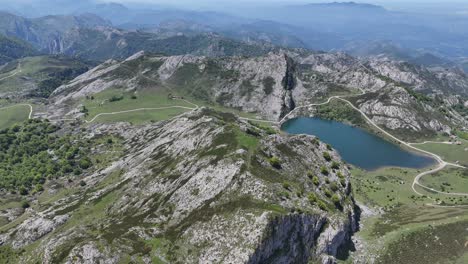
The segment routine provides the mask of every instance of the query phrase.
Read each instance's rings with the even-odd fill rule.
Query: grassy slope
[[[73,59],[63,57],[43,56],[37,56],[35,57],[27,57],[20,60],[21,66],[21,72],[9,78],[0,81],[0,92],[20,92],[25,90],[25,89],[33,87],[42,81],[50,78],[49,74],[58,72],[70,68],[80,68],[85,67],[85,65]],[[10,67],[8,72],[4,71],[0,72],[0,79],[13,74],[17,69],[18,62],[12,62],[16,67]]]
[[[20,105],[22,106],[15,106],[10,108],[4,109],[0,109],[0,129],[8,128],[9,127],[15,124],[20,123],[28,119],[29,111],[30,110],[28,106],[24,106]]]
[[[468,170],[459,169],[453,168],[448,168],[437,173],[425,176],[421,179],[420,183],[436,190],[447,192],[458,192],[460,193],[467,192],[468,188]]]
[[[458,161],[462,165],[468,166],[468,151],[465,149],[468,149],[468,141],[462,141],[463,144],[461,145],[434,144],[430,143],[422,145],[418,145],[417,147],[437,154],[441,156],[445,161],[454,163]]]
[[[461,261],[464,250],[453,241],[458,240],[465,243],[464,237],[468,235],[458,230],[465,230],[468,220],[468,210],[463,208],[436,208],[425,205],[429,203],[434,203],[436,198],[448,204],[468,204],[468,198],[452,197],[425,192],[418,187],[418,191],[424,193],[429,197],[420,197],[415,195],[411,189],[411,184],[418,171],[414,170],[394,168],[386,168],[372,172],[366,172],[358,169],[353,170],[353,190],[357,201],[371,208],[383,208],[383,213],[368,217],[363,219],[363,228],[357,235],[366,242],[366,251],[379,255],[378,260],[382,263],[428,263],[428,257],[435,263],[454,263],[457,259]],[[449,180],[444,170],[442,178],[433,178],[429,176],[428,180],[437,184],[441,181],[448,181],[455,184],[461,181],[465,184],[464,179],[453,178]],[[439,239],[444,244],[434,243]]]
[[[26,56],[30,56],[34,55],[38,53],[31,45],[21,40],[13,38],[0,35],[0,65],[10,61],[16,59]]]
[[[108,89],[93,96],[93,99],[84,99],[80,102],[89,110],[86,120],[90,120],[98,114],[116,112],[136,109],[141,108],[154,108],[174,106],[181,106],[190,108],[194,108],[195,106],[185,101],[181,100],[169,99],[169,94],[174,92],[165,88],[161,88],[157,90],[142,90],[135,93],[126,91],[120,88]],[[98,117],[95,122],[118,122],[125,121],[137,124],[165,120],[173,117],[188,111],[188,109],[175,109],[151,110],[143,111],[119,114],[115,115],[107,115]],[[241,112],[236,110],[192,98],[183,97],[198,105],[210,107],[220,111],[233,112],[241,116],[255,118],[255,115]],[[113,97],[122,97],[122,100],[112,102],[108,101]],[[137,97],[132,99],[132,95]]]

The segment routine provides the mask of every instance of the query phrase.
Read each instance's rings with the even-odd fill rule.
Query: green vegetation
[[[341,199],[339,195],[335,194],[333,194],[331,198],[331,200],[335,205],[339,206],[341,202]]]
[[[317,117],[332,120],[349,123],[359,126],[364,126],[367,124],[365,120],[360,113],[351,108],[349,105],[337,100],[333,100],[328,104],[319,106],[317,109]]]
[[[265,93],[265,94],[270,95],[273,91],[273,87],[275,84],[275,80],[270,76],[268,77],[266,77],[263,81],[263,89]]]
[[[12,106],[8,108],[0,109],[0,129],[4,129],[23,122],[28,119],[30,109],[28,106],[24,105],[18,105],[16,106]]]
[[[291,190],[291,183],[285,181],[282,185],[284,189]]]
[[[316,195],[314,194],[316,193],[309,193],[307,197],[308,197],[308,199],[311,204],[315,204],[317,201],[318,200]]]
[[[340,168],[340,164],[338,162],[334,161],[333,160],[331,167],[332,169],[337,170]]]
[[[418,148],[434,153],[440,156],[445,161],[454,163],[459,162],[461,165],[468,166],[468,141],[462,140],[461,145],[451,144],[453,145],[443,144],[438,144],[430,143],[419,145],[417,145]]]
[[[455,134],[462,139],[467,140],[468,140],[468,132],[461,131],[457,130],[456,132],[455,130]]]
[[[21,58],[27,56],[31,56],[38,53],[31,45],[21,40],[14,38],[5,36],[0,34],[0,65],[4,64],[13,60]]]
[[[395,168],[385,168],[376,171],[368,172],[356,169],[352,171],[352,182],[354,195],[356,200],[371,208],[382,208],[384,213],[362,219],[364,228],[357,234],[368,243],[368,252],[379,255],[378,263],[454,263],[462,257],[463,253],[455,240],[466,242],[466,234],[454,234],[454,232],[463,233],[459,228],[465,228],[468,217],[464,208],[437,208],[425,206],[426,204],[438,202],[449,205],[468,204],[468,197],[462,197],[446,195],[439,195],[434,193],[426,192],[421,188],[416,188],[426,196],[417,196],[411,188],[411,183],[420,170]],[[442,185],[449,191],[461,190],[466,191],[467,182],[465,172],[461,170],[456,171],[450,169],[442,171],[434,175],[427,175],[421,179],[421,183],[429,185],[438,190]],[[460,185],[459,189],[454,185]]]
[[[420,183],[428,187],[444,192],[449,192],[461,193],[468,192],[468,170],[466,170],[455,168],[448,168],[433,174],[428,175],[420,179]]]
[[[327,167],[323,166],[320,168],[321,173],[324,175],[328,175],[329,173],[329,171]]]
[[[1,73],[0,71],[0,78],[11,75],[14,71],[18,71],[16,75],[0,81],[0,92],[11,92],[20,93],[32,85],[36,86],[38,88],[28,92],[31,96],[42,97],[48,97],[56,88],[88,70],[88,65],[78,60],[60,56],[38,56],[36,57],[29,57],[21,59],[22,60],[15,65],[18,66],[21,64],[21,73],[17,67],[16,67],[9,72]]]
[[[404,85],[401,86],[404,87],[407,92],[417,100],[424,103],[432,103],[433,101],[433,99],[424,94],[417,92],[412,89],[407,87]]]
[[[43,190],[43,185],[47,180],[73,174],[78,175],[93,166],[93,164],[89,157],[90,149],[92,145],[90,141],[80,139],[80,135],[65,135],[59,136],[55,133],[59,128],[45,121],[37,120],[30,120],[22,125],[16,125],[9,129],[0,130],[0,188],[5,189],[25,195],[31,192],[39,192]]]
[[[274,156],[268,159],[268,160],[271,166],[272,166],[277,169],[281,169],[281,162],[279,158]]]
[[[325,152],[323,153],[323,157],[324,157],[326,161],[330,162],[332,159],[332,158],[329,152]]]
[[[312,180],[314,185],[316,185],[316,186],[320,185],[320,181],[318,177],[316,176],[314,176]]]

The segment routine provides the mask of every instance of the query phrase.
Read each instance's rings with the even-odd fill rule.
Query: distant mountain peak
[[[361,9],[363,8],[370,9],[374,9],[385,10],[385,8],[381,6],[372,4],[364,3],[359,3],[351,1],[349,2],[340,2],[320,3],[312,3],[307,5],[307,6],[314,7],[330,7],[349,8],[357,8]]]

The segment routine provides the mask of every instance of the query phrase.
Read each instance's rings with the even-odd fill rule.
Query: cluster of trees
[[[12,61],[12,60],[22,58],[22,57],[35,55],[38,53],[32,46],[25,42],[21,40],[14,38],[5,36],[0,34],[0,65]]]
[[[84,67],[71,68],[67,68],[62,70],[49,73],[47,78],[43,80],[38,83],[38,88],[33,91],[33,96],[43,97],[44,98],[48,98],[53,91],[57,88],[63,84],[88,71],[88,67],[82,66]]]
[[[79,175],[85,170],[93,166],[92,162],[88,157],[90,150],[90,142],[82,140],[75,136],[67,135],[60,136],[56,134],[58,127],[46,121],[38,120],[30,120],[21,125],[17,125],[8,129],[0,130],[0,188],[25,195],[32,191],[43,191],[42,185],[49,179],[61,177],[67,175]]]

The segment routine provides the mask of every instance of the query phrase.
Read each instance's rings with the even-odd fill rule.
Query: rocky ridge
[[[80,192],[55,202],[42,211],[29,210],[24,218],[0,235],[0,244],[19,250],[29,248],[17,257],[23,263],[33,263],[39,259],[44,263],[117,263],[125,259],[132,260],[138,258],[148,263],[159,260],[175,263],[264,263],[306,263],[310,260],[333,264],[339,250],[346,250],[352,234],[357,228],[358,211],[351,196],[350,173],[336,152],[311,136],[286,136],[278,134],[268,134],[263,129],[241,121],[232,114],[225,114],[203,108],[168,121],[137,128],[123,124],[116,126],[95,125],[89,129],[90,136],[106,133],[118,133],[125,141],[125,155],[108,167],[88,175],[83,179],[87,184]]]
[[[279,120],[295,108],[313,103],[323,102],[332,95],[342,95],[347,96],[376,123],[391,130],[400,130],[418,134],[423,131],[436,132],[449,132],[452,125],[462,125],[467,122],[463,117],[455,113],[449,116],[440,114],[435,103],[421,100],[440,93],[440,85],[433,89],[424,83],[433,83],[433,79],[427,79],[427,71],[423,74],[417,71],[407,71],[375,62],[366,63],[342,53],[331,54],[327,53],[303,54],[287,52],[272,52],[265,56],[255,57],[232,57],[214,58],[189,55],[165,57],[152,56],[141,53],[124,62],[109,61],[57,90],[52,100],[55,107],[53,113],[67,114],[60,108],[65,108],[74,99],[93,94],[114,86],[121,86],[131,91],[141,89],[139,85],[141,78],[154,81],[152,90],[161,87],[169,87],[178,93],[192,95],[197,99],[258,114],[263,117],[272,120]],[[428,95],[421,95],[415,92],[424,86],[432,92]],[[464,79],[456,77],[457,83],[465,90]],[[459,102],[463,99],[458,95],[450,97]],[[449,78],[440,77],[442,81],[451,82]],[[450,92],[450,87],[444,92]]]

